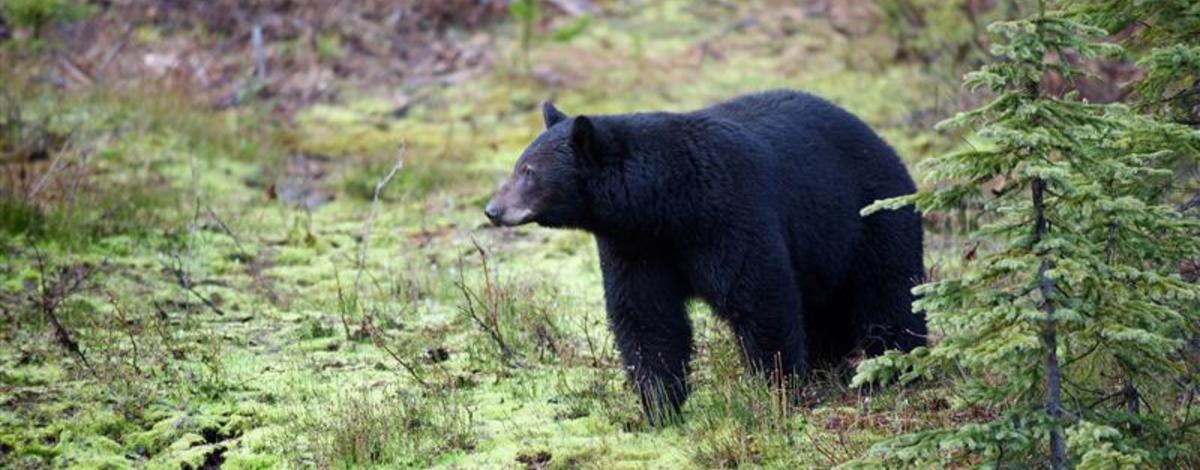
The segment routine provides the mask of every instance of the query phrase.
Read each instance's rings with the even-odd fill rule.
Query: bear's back
[[[849,112],[817,96],[792,90],[773,90],[744,96],[697,111],[698,116],[725,120],[735,123],[750,134],[764,142],[772,149],[778,175],[786,180],[799,176],[807,179],[816,176],[830,179],[829,183],[850,185],[863,205],[878,199],[915,191],[915,186],[902,162],[892,149],[865,123]]]
[[[699,114],[725,119],[736,122],[753,131],[776,124],[780,118],[803,118],[807,116],[829,115],[841,110],[827,101],[810,94],[789,90],[772,90],[742,96],[699,110]]]

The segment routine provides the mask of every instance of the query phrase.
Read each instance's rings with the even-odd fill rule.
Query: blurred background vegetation
[[[967,129],[933,129],[936,122],[988,102],[994,93],[963,88],[961,75],[995,60],[988,24],[1035,14],[1038,2],[1019,0],[702,0],[314,0],[310,1],[0,0],[0,297],[0,468],[163,468],[394,467],[507,468],[820,468],[858,462],[875,443],[905,433],[990,421],[1005,411],[999,404],[965,402],[953,386],[939,379],[876,392],[847,388],[853,364],[818,373],[796,406],[741,370],[733,338],[697,304],[696,394],[686,407],[687,423],[667,429],[648,429],[625,385],[605,322],[595,251],[588,235],[526,227],[499,229],[486,226],[480,207],[542,125],[537,104],[551,99],[570,114],[693,109],[743,93],[778,87],[804,89],[843,105],[877,129],[912,167],[934,155],[986,144]],[[1142,33],[1127,12],[1105,28],[1114,42],[1138,37],[1127,55],[1077,63],[1087,76],[1045,75],[1040,84],[1051,93],[1075,92],[1093,103],[1142,101],[1187,126],[1198,126],[1194,47],[1161,58],[1185,73],[1146,79],[1145,52],[1164,41]],[[926,216],[927,263],[932,280],[961,274],[976,250],[963,234],[977,225],[978,204]],[[1187,396],[1178,447],[1197,443],[1192,385]],[[1179,162],[1180,205],[1196,190],[1194,160]],[[1170,38],[1197,38],[1196,23],[1155,21],[1183,26]],[[1163,462],[1196,467],[1194,450]],[[1185,263],[1177,270],[1195,280],[1197,265]],[[1024,455],[1015,464],[1037,464],[1038,455]],[[984,464],[970,454],[957,465]]]

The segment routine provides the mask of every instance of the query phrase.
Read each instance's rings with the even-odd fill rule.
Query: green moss
[[[266,470],[280,467],[282,463],[280,459],[274,456],[258,454],[244,454],[236,451],[224,454],[225,459],[222,468],[226,468],[232,470]]]
[[[624,12],[620,21],[599,15],[572,41],[535,44],[530,60],[568,78],[554,86],[505,62],[514,44],[499,25],[496,69],[450,87],[421,89],[408,104],[392,99],[392,91],[357,90],[340,101],[304,108],[283,134],[268,133],[252,111],[213,113],[171,96],[87,97],[29,93],[31,114],[59,116],[54,123],[96,149],[93,160],[106,179],[81,207],[0,206],[0,249],[8,250],[0,275],[1,298],[22,299],[40,275],[27,245],[37,243],[58,266],[104,265],[93,287],[72,297],[65,320],[97,373],[84,370],[54,342],[39,313],[21,304],[23,328],[0,337],[0,442],[14,449],[0,466],[21,464],[171,468],[202,463],[219,445],[227,469],[365,465],[508,469],[545,450],[552,468],[698,468],[728,464],[808,467],[838,464],[814,448],[832,445],[846,454],[891,431],[888,424],[842,429],[828,423],[871,422],[907,406],[885,393],[872,397],[870,411],[858,411],[858,397],[840,394],[783,418],[763,412],[765,388],[745,378],[735,360],[710,355],[709,346],[728,348],[728,334],[700,307],[694,316],[705,352],[695,365],[696,394],[685,410],[689,424],[665,430],[647,430],[622,374],[606,323],[596,249],[589,234],[529,227],[487,228],[478,212],[519,153],[543,129],[536,105],[551,97],[569,114],[692,109],[744,92],[779,86],[808,89],[844,105],[878,128],[910,163],[948,143],[909,122],[912,113],[928,103],[932,85],[917,67],[875,65],[851,45],[828,38],[823,25],[805,23],[802,32],[784,40],[762,28],[746,27],[713,39],[733,13],[749,15],[756,1],[736,10],[673,0]],[[268,187],[287,171],[287,155],[324,155],[317,187],[336,199],[308,212],[270,198]],[[465,313],[464,286],[489,311],[514,353],[503,358],[492,337]],[[405,145],[404,166],[383,191],[358,263],[376,183],[394,165],[399,145]],[[929,261],[953,270],[962,254],[931,251]],[[696,44],[711,40],[723,55],[698,59]],[[185,289],[167,267],[178,261],[193,289]],[[486,278],[474,243],[489,253]],[[217,302],[224,314],[216,314],[196,294]]]
[[[186,424],[187,414],[182,412],[178,412],[171,415],[165,416],[153,423],[150,428],[144,431],[132,433],[126,438],[129,448],[137,453],[147,455],[154,455],[159,453],[172,443],[178,439],[180,427]]]
[[[15,367],[5,370],[0,370],[0,382],[6,386],[29,387],[43,386],[59,382],[63,379],[64,373],[62,369],[55,364],[43,364],[39,365],[30,365]]]

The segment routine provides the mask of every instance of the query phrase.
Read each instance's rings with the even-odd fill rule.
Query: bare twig
[[[131,328],[131,323],[113,293],[110,291],[106,293],[109,301],[117,315],[120,322],[130,341],[132,348],[132,353],[131,364],[135,372],[140,375],[142,372],[138,363],[138,358],[140,355],[140,349],[135,336]]]
[[[71,139],[67,138],[59,149],[56,149],[54,157],[46,171],[30,189],[27,196],[30,201],[34,200],[38,194],[50,181],[54,174],[67,166],[65,162],[66,156],[69,152]]]
[[[39,309],[53,329],[58,343],[75,356],[84,367],[94,376],[97,374],[75,339],[59,318],[57,312],[62,303],[84,288],[93,273],[90,268],[84,267],[80,270],[61,269],[52,282],[49,281],[50,275],[48,266],[41,250],[34,245],[32,249],[35,255],[39,272],[38,286],[39,290],[36,302]]]
[[[402,144],[397,151],[395,162],[391,168],[376,184],[373,191],[370,212],[364,221],[358,238],[354,263],[356,271],[353,286],[353,301],[348,297],[342,287],[339,276],[335,274],[338,299],[341,309],[341,321],[347,337],[351,337],[347,311],[351,308],[357,309],[363,276],[366,272],[366,258],[374,223],[380,211],[382,191],[403,167],[406,147]],[[404,358],[388,346],[386,339],[368,318],[364,318],[362,322],[363,328],[371,339],[373,344],[385,352],[418,383],[423,387],[430,388],[416,364]]]
[[[243,259],[247,259],[248,255],[241,242],[240,238],[230,228],[219,215],[215,212],[211,206],[206,206],[206,210],[208,214],[217,224],[225,234],[233,240],[239,252]]]
[[[609,363],[608,358],[608,349],[598,350],[595,337],[593,339],[592,330],[590,327],[591,321],[591,310],[587,309],[582,318],[582,329],[588,352],[591,357],[591,366],[595,368],[599,368],[604,364]],[[604,344],[610,344],[612,341],[605,341]]]
[[[363,325],[375,345],[384,351],[396,361],[417,383],[426,388],[431,388],[430,384],[424,380],[423,375],[418,370],[417,365],[403,358],[389,347],[387,345],[384,337],[371,322],[364,322]]]
[[[59,55],[57,58],[58,66],[71,78],[79,84],[90,87],[95,84],[95,80],[86,72],[76,62],[66,55]]]
[[[833,450],[826,447],[811,433],[808,426],[804,426],[803,431],[805,435],[811,443],[814,450],[815,450],[825,458],[830,465],[835,465],[839,462],[845,460],[836,454],[835,454]]]
[[[358,301],[356,290],[353,301],[348,297],[342,285],[340,275],[337,267],[337,263],[333,263],[336,293],[338,304],[338,310],[339,316],[346,338],[352,337],[349,321],[349,310],[357,309]]]
[[[356,255],[356,274],[354,284],[355,293],[359,291],[362,276],[365,270],[366,254],[369,243],[369,239],[372,232],[374,221],[379,213],[381,204],[380,200],[382,192],[386,186],[403,167],[406,147],[402,144],[398,149],[395,163],[389,171],[377,183],[373,192],[370,212],[364,222],[360,233]]]
[[[254,52],[256,77],[260,85],[265,84],[267,77],[267,55],[265,50],[261,24],[255,23],[252,28],[252,34],[251,41]]]
[[[98,75],[104,71],[112,61],[123,49],[129,41],[130,36],[135,28],[135,23],[131,23],[121,35],[119,40],[108,51],[95,68],[96,75]]]
[[[460,258],[458,271],[459,279],[455,284],[463,296],[464,302],[459,309],[464,313],[486,333],[496,343],[503,359],[511,362],[513,352],[499,328],[499,299],[491,278],[487,260],[486,252],[476,240],[471,240],[481,260],[484,282],[484,291],[482,296],[467,285],[464,272],[464,267]]]
[[[197,290],[182,262],[176,254],[171,256],[174,265],[170,264],[160,256],[159,261],[165,271],[172,275],[178,285],[187,292],[191,294],[216,313],[223,316],[225,312],[209,298],[205,296]]]

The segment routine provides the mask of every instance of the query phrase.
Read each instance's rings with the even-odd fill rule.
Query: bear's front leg
[[[686,287],[681,276],[657,253],[635,249],[624,249],[598,239],[609,323],[614,334],[621,357],[631,381],[639,395],[648,421],[655,426],[675,421],[687,396],[686,376],[692,352],[692,330],[686,311]]]

